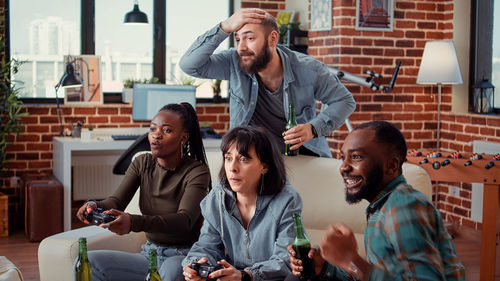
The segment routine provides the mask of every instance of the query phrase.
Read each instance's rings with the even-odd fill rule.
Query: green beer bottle
[[[289,106],[289,112],[288,121],[286,125],[285,126],[285,130],[288,130],[292,128],[297,126],[296,118],[295,113],[295,109],[294,105],[290,103]],[[285,144],[285,155],[288,156],[294,156],[298,155],[298,149],[294,150],[292,150],[291,151],[290,146],[293,146],[289,144]]]
[[[76,281],[90,281],[91,279],[91,266],[88,259],[87,254],[87,243],[86,238],[82,237],[80,238],[79,239],[79,253],[75,268],[75,275]]]
[[[307,256],[311,248],[311,244],[306,234],[305,229],[303,225],[301,217],[299,213],[294,213],[293,216],[295,239],[292,245],[294,250],[296,254],[296,258],[300,259],[302,262],[303,270],[301,273],[300,280],[308,281],[313,280],[315,276],[314,265],[314,261]]]
[[[158,272],[157,261],[157,254],[156,249],[150,249],[149,253],[149,257],[148,272],[146,276],[145,281],[161,281],[161,278]]]

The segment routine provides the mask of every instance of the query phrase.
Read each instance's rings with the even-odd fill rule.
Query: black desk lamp
[[[63,136],[64,127],[62,121],[60,104],[58,98],[58,90],[60,87],[67,88],[73,88],[82,87],[82,80],[74,71],[73,62],[69,62],[71,63],[67,63],[65,72],[55,87],[55,91],[57,107],[59,123],[60,125],[60,129],[59,136]]]

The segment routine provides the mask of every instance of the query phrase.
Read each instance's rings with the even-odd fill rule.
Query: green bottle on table
[[[79,253],[75,268],[75,275],[76,281],[90,281],[91,279],[91,266],[87,256],[87,243],[86,238],[82,237],[80,238],[79,239]]]

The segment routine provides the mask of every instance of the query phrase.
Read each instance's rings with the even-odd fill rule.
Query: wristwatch
[[[241,280],[244,281],[251,281],[252,279],[249,273],[244,270],[240,270],[240,271],[242,275]]]
[[[314,126],[311,124],[311,130],[314,137],[315,138],[319,137],[318,136],[318,134]]]

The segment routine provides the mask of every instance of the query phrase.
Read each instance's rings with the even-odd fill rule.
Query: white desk
[[[109,137],[105,137],[94,139],[87,141],[82,141],[78,138],[60,137],[55,137],[53,140],[53,172],[55,176],[63,185],[63,199],[64,203],[63,212],[64,230],[71,230],[71,215],[72,189],[72,180],[71,176],[72,158],[73,152],[103,152],[101,153],[110,152],[118,153],[121,151],[125,151],[134,141],[115,141]],[[220,143],[220,139],[203,139],[206,151],[219,150]]]

